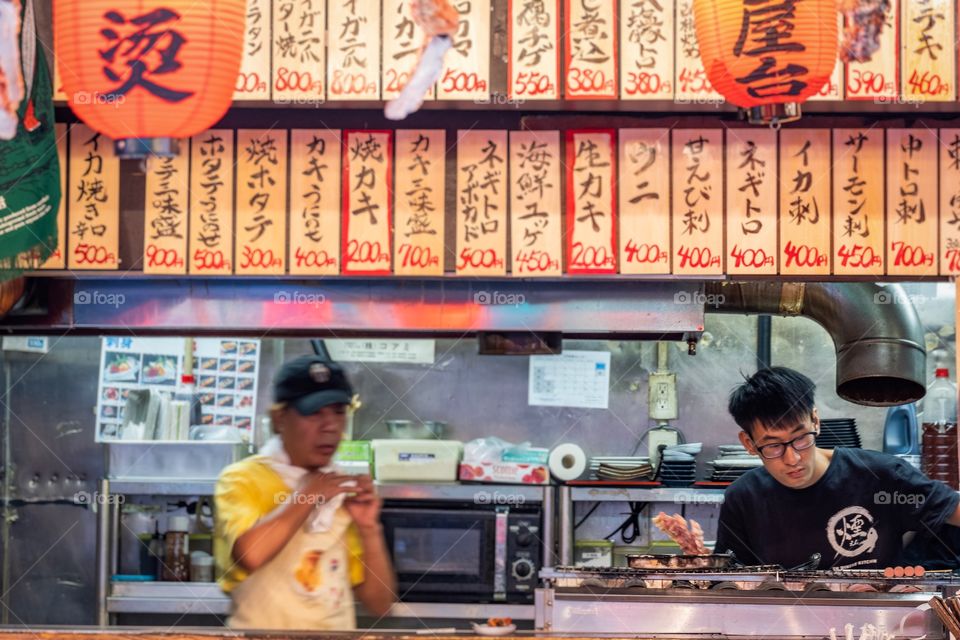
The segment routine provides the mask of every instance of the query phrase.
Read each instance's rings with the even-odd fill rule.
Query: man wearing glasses
[[[815,384],[807,377],[783,366],[760,370],[732,392],[728,409],[742,430],[738,437],[749,453],[761,456],[763,467],[747,472],[727,489],[719,520],[716,553],[732,552],[745,564],[778,564],[788,568],[806,563],[815,552],[821,554],[820,569],[835,567],[877,569],[900,564],[905,533],[934,531],[944,524],[960,526],[960,495],[942,482],[931,480],[900,458],[874,451],[840,448],[828,450],[815,446],[821,423],[814,402]]]

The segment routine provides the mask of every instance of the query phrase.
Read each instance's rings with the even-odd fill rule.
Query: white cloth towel
[[[275,435],[263,445],[259,453],[266,457],[266,461],[292,491],[299,491],[310,473],[307,469],[292,464],[280,438]],[[346,496],[340,494],[331,499],[316,505],[306,524],[308,532],[325,532],[331,528],[336,511],[342,506]],[[328,473],[336,470],[332,464],[318,470],[323,473]],[[356,486],[354,481],[350,481],[344,485]]]

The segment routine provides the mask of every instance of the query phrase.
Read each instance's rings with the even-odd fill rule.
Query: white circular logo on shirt
[[[321,384],[326,383],[331,378],[331,372],[328,367],[320,363],[315,363],[310,365],[309,370],[309,374],[314,382]]]
[[[828,522],[826,529],[827,539],[831,546],[839,556],[852,558],[874,550],[878,540],[878,533],[874,526],[874,518],[868,510],[859,506],[850,506],[836,513]]]

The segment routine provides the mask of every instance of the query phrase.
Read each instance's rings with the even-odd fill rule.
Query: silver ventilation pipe
[[[917,312],[899,284],[882,286],[872,283],[804,283],[750,282],[740,283],[710,282],[705,284],[705,294],[715,302],[706,308],[705,312],[760,314],[808,317],[824,327],[833,339],[837,356],[837,394],[848,401],[868,406],[891,406],[919,400],[925,395],[926,372],[923,331]]]

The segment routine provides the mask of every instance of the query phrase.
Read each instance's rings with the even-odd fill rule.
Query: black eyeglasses
[[[815,431],[809,431],[787,442],[770,444],[756,447],[757,451],[763,458],[770,459],[780,458],[785,454],[787,446],[791,446],[796,452],[803,451],[815,445],[817,432]]]

